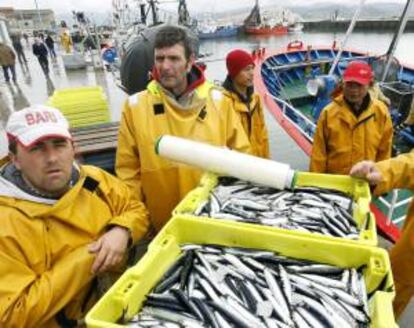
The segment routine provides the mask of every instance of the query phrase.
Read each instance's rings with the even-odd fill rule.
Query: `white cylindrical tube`
[[[226,175],[233,176],[248,181],[280,189],[288,188],[292,187],[294,176],[294,172],[289,165],[261,158],[220,147],[214,146],[204,143],[167,135],[160,137],[156,143],[155,148],[156,153],[161,156],[170,160],[183,163],[222,175]]]

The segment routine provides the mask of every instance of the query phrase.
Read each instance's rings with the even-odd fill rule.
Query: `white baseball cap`
[[[9,118],[6,128],[7,135],[10,140],[16,140],[25,147],[29,147],[43,139],[55,137],[62,137],[66,139],[72,139],[69,129],[69,123],[63,115],[58,109],[52,107],[41,105],[34,105],[12,113]]]

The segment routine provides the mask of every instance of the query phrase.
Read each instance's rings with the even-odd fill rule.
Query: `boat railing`
[[[295,108],[295,107],[284,100],[269,93],[266,94],[277,102],[280,107],[283,114],[283,118],[288,120],[298,130],[312,143],[313,137],[313,133],[316,127],[315,123]]]
[[[394,191],[393,189],[391,196],[391,200],[389,201],[384,197],[379,197],[379,201],[387,208],[388,212],[383,214],[386,214],[387,218],[387,220],[386,224],[390,226],[391,222],[395,224],[399,224],[400,222],[404,221],[406,215],[405,211],[403,215],[392,220],[395,211],[399,208],[403,206],[405,206],[409,203],[410,203],[413,197],[409,197],[404,199],[398,202],[398,198],[400,190],[399,189],[395,189]]]
[[[284,69],[288,69],[305,67],[311,65],[316,65],[332,63],[334,60],[334,58],[329,58],[325,59],[319,59],[308,61],[303,61],[292,63],[279,65],[275,66],[271,66],[269,65],[268,69],[275,71],[279,71]],[[348,58],[343,56],[340,60],[340,62],[344,62],[356,60],[369,60],[373,58],[373,57],[369,55],[367,56],[363,55],[365,56],[353,56]]]
[[[309,133],[316,128],[316,124],[286,101],[267,92],[266,91],[267,96],[271,97],[279,106],[281,110],[283,115],[283,119],[287,120],[311,142],[313,141],[313,134]],[[392,191],[390,202],[384,197],[378,197],[379,201],[386,207],[386,212],[383,213],[387,218],[386,224],[391,226],[391,223],[398,224],[405,220],[405,210],[403,215],[394,219],[392,219],[395,212],[400,208],[407,205],[411,201],[413,197],[409,197],[402,200],[398,202],[398,198],[400,190],[396,189]]]

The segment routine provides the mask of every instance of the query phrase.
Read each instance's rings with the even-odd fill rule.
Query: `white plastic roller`
[[[289,165],[249,155],[228,149],[186,139],[167,135],[160,137],[156,143],[155,148],[156,153],[161,156],[170,160],[187,164],[208,171],[223,175],[233,176],[248,181],[280,189],[288,188],[292,188],[295,173]]]

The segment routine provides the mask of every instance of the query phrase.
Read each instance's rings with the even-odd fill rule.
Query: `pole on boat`
[[[366,0],[361,0],[359,5],[357,9],[354,14],[354,15],[343,40],[340,45],[340,47],[334,61],[328,74],[331,75],[333,74],[338,64],[342,54],[344,47],[345,47],[349,37],[352,33],[355,25],[360,13],[363,6]]]
[[[34,0],[35,5],[38,17],[39,23],[39,30],[42,30],[43,28],[43,23],[40,12],[38,5],[37,0]]]
[[[403,11],[399,24],[397,32],[394,35],[393,39],[386,54],[386,65],[381,79],[382,83],[386,78],[397,46],[406,26],[408,19],[408,14],[410,11],[413,0],[407,0],[407,2]]]

